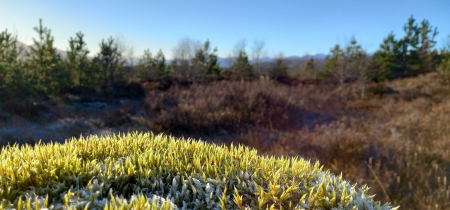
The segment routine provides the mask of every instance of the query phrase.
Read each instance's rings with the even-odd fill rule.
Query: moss
[[[367,195],[367,187],[358,188],[322,169],[318,162],[313,164],[301,158],[279,158],[258,156],[256,151],[240,145],[228,148],[190,139],[176,139],[172,137],[160,135],[132,133],[120,136],[93,137],[74,139],[63,144],[56,143],[44,144],[39,143],[35,147],[14,145],[3,148],[0,154],[0,198],[2,202],[0,209],[38,209],[42,208],[53,209],[108,209],[113,208],[136,209],[141,208],[150,209],[327,209],[392,209],[388,204],[381,205],[373,200],[373,196]]]

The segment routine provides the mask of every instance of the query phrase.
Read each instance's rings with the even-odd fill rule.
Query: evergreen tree
[[[12,89],[16,88],[21,84],[23,79],[22,74],[20,70],[22,63],[18,61],[19,54],[23,51],[23,47],[19,47],[17,44],[17,36],[13,36],[6,30],[0,33],[0,89],[4,88],[8,86],[8,89]]]
[[[104,81],[103,84],[105,87],[111,84],[111,85],[117,82],[120,82],[124,77],[124,71],[123,65],[125,61],[123,61],[121,53],[118,51],[118,47],[111,36],[108,40],[104,40],[100,43],[100,47],[101,51],[98,54],[94,59],[94,61],[99,69]]]
[[[220,74],[221,70],[220,63],[218,61],[218,57],[215,53],[217,50],[217,48],[216,48],[213,53],[209,55],[208,59],[207,68],[207,74]]]
[[[0,33],[0,62],[5,62],[10,64],[15,63],[18,61],[18,57],[23,48],[19,48],[17,44],[17,36],[14,37],[10,32],[9,34],[7,28],[6,30]]]
[[[82,32],[78,32],[75,38],[70,37],[69,44],[70,48],[67,55],[67,66],[71,74],[71,78],[75,83],[75,85],[86,86],[89,84],[89,79],[96,75],[92,75],[89,67],[90,65],[87,55],[90,51],[86,48],[86,44],[83,39],[84,35]]]
[[[324,62],[324,69],[321,75],[321,77],[327,79],[331,79],[333,76],[333,70],[337,64],[337,59],[331,55],[329,54],[325,57]]]
[[[196,75],[202,75],[206,74],[207,68],[206,64],[207,60],[207,58],[206,53],[207,55],[207,50],[209,50],[209,41],[208,41],[204,44],[204,48],[199,48],[195,50],[195,55],[193,59],[192,57],[192,65]]]
[[[56,49],[53,45],[54,39],[51,35],[51,30],[46,27],[43,27],[42,22],[41,18],[39,27],[34,27],[34,30],[39,34],[39,39],[37,40],[33,38],[34,45],[27,54],[30,59],[27,63],[27,68],[31,70],[32,79],[31,79],[30,83],[35,85],[38,89],[40,91],[47,93],[58,91],[62,88],[69,86],[70,82],[70,77],[65,69],[59,54],[56,53]]]
[[[446,49],[445,49],[441,51],[440,55],[441,61],[437,68],[438,71],[441,72],[445,72],[443,73],[448,74],[450,71],[450,50]]]
[[[345,54],[344,50],[339,46],[341,45],[336,44],[334,48],[330,49],[330,53],[326,56],[325,63],[324,76],[330,78],[339,78],[340,84],[341,84],[340,89],[344,82],[345,70]]]
[[[175,62],[176,61],[172,61],[166,66],[167,74],[173,74],[175,71],[175,66],[174,68]]]
[[[362,49],[361,45],[358,44],[356,39],[353,37],[350,42],[348,46],[346,48],[345,56],[346,64],[346,68],[345,70],[347,74],[345,78],[349,78],[353,79],[357,77],[361,76],[361,74],[366,74],[362,72],[362,71],[366,70],[362,68],[362,65],[365,60],[366,55],[364,50]]]
[[[399,65],[398,59],[400,54],[398,42],[395,39],[395,35],[391,32],[388,37],[384,39],[383,43],[380,45],[380,49],[375,52],[373,57],[374,67],[378,69],[379,74],[375,77],[375,81],[383,81],[387,79],[393,79],[395,75],[395,72]]]
[[[420,44],[416,49],[418,54],[419,60],[419,67],[422,73],[423,72],[430,72],[434,70],[435,70],[435,68],[437,57],[438,54],[436,49],[433,49],[436,44],[435,38],[438,33],[437,29],[435,26],[434,31],[430,23],[426,20],[421,21],[421,26],[419,30],[420,36],[420,40],[419,44]]]
[[[139,64],[137,68],[136,77],[138,80],[142,81],[157,77],[154,71],[154,63],[152,55],[149,49],[148,49],[144,51],[144,54],[139,61]]]
[[[427,20],[422,20],[420,28],[415,22],[415,20],[412,15],[408,20],[408,23],[404,25],[404,30],[406,34],[404,38],[399,41],[400,51],[399,57],[400,63],[400,70],[407,75],[413,76],[420,73],[433,71],[435,67],[437,55],[437,51],[432,49],[436,43],[434,40],[435,37],[438,33],[436,28],[433,29],[430,24]]]
[[[276,79],[288,76],[288,67],[284,62],[281,56],[275,61],[275,66],[273,67],[269,73],[269,76],[274,79]]]
[[[392,33],[390,33],[374,56],[374,63],[382,72],[381,76],[375,79],[382,80],[396,76],[414,76],[420,73],[435,71],[438,55],[437,50],[433,49],[436,43],[435,37],[438,33],[436,28],[433,29],[427,20],[423,20],[420,27],[415,23],[415,19],[411,16],[403,28],[405,35],[403,38],[397,41]]]
[[[309,75],[307,76],[311,76],[314,78],[312,79],[317,79],[317,69],[314,63],[314,58],[310,58],[306,65],[305,72]]]
[[[439,54],[440,59],[440,63],[437,68],[437,69],[439,72],[443,72],[445,75],[449,75],[447,74],[450,73],[450,35],[449,37],[449,41],[447,46],[441,49],[440,56]]]
[[[166,63],[165,57],[161,49],[160,49],[154,59],[154,63],[158,73],[158,77],[160,77],[164,76],[168,74],[166,67]]]
[[[198,74],[202,75],[207,74],[219,74],[221,70],[221,69],[218,62],[218,58],[216,54],[217,52],[217,48],[214,48],[211,52],[210,43],[208,39],[204,44],[203,48],[200,48],[196,50],[195,57],[194,57],[192,62],[194,67],[198,73]]]
[[[404,74],[411,74],[419,69],[418,62],[418,57],[416,51],[411,50],[416,48],[419,41],[419,32],[416,24],[414,24],[415,20],[412,16],[408,20],[407,24],[405,24],[403,28],[406,34],[403,38],[398,41],[399,48],[400,52],[398,56],[400,63],[400,72]]]
[[[238,57],[231,68],[237,73],[239,73],[247,75],[252,75],[252,67],[249,62],[248,57],[245,51],[241,50]]]
[[[166,75],[169,73],[165,62],[166,62],[165,57],[161,49],[159,51],[155,57],[152,57],[151,51],[147,49],[147,50],[144,51],[144,54],[140,60],[140,64],[138,68],[137,69],[137,78],[142,81],[145,80],[153,78],[158,78]]]

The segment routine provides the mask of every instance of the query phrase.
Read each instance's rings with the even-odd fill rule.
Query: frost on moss
[[[53,143],[47,144],[39,144],[34,147],[17,145],[4,147],[0,154],[0,189],[1,209],[180,209],[360,209],[393,209],[389,204],[382,205],[367,194],[368,189],[365,185],[359,189],[342,179],[322,170],[318,162],[314,164],[300,158],[279,158],[258,156],[256,151],[240,145],[228,148],[190,139],[179,139],[162,135],[130,133],[126,135],[101,137],[93,136],[68,141],[64,144]]]

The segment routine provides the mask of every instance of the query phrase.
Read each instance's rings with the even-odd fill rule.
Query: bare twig
[[[386,197],[388,201],[391,201],[390,198],[387,193],[382,183],[379,179],[378,177],[373,170],[371,165],[369,165],[366,161],[366,164],[372,173],[376,181],[377,181]]]

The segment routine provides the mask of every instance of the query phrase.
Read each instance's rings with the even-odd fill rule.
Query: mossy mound
[[[69,141],[64,144],[55,143],[45,144],[40,143],[34,147],[17,145],[4,147],[0,154],[0,197],[2,201],[0,209],[168,209],[360,209],[392,209],[388,204],[382,205],[372,200],[373,196],[367,196],[367,186],[357,189],[346,181],[322,170],[318,162],[313,165],[308,161],[296,158],[271,158],[258,156],[257,151],[241,146],[228,148],[190,139],[186,140],[160,135],[134,133],[121,136],[91,137]]]

